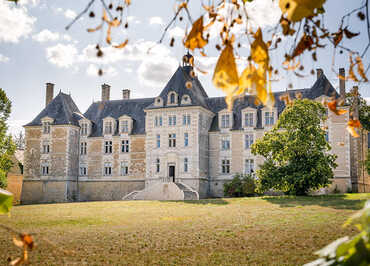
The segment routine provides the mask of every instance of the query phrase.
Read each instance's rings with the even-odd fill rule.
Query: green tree
[[[12,166],[13,165],[12,160],[12,156],[15,151],[15,146],[12,140],[11,136],[7,135],[7,131],[8,127],[6,122],[9,117],[11,110],[11,103],[2,89],[0,89],[0,188],[6,188],[6,175]]]
[[[370,149],[369,149],[367,154],[367,158],[365,162],[365,167],[369,175],[370,175]]]
[[[256,186],[254,177],[251,175],[244,175],[237,173],[230,182],[225,183],[224,186],[224,192],[225,196],[236,197],[240,197],[251,196],[255,195]]]
[[[370,107],[367,103],[366,100],[359,95],[358,109],[359,111],[359,119],[362,126],[362,127],[368,131],[370,131]],[[352,91],[346,94],[346,101],[350,106],[350,112],[354,111],[353,110],[353,105],[355,93]]]
[[[252,153],[255,155],[261,155],[266,159],[257,172],[260,192],[262,192],[272,189],[280,190],[290,194],[300,195],[304,195],[308,193],[310,189],[316,189],[327,186],[333,177],[333,173],[332,169],[337,166],[335,162],[336,156],[328,153],[331,148],[329,144],[325,139],[325,132],[322,128],[320,123],[326,118],[325,114],[325,110],[321,103],[315,102],[307,99],[294,101],[285,108],[276,124],[271,131],[267,132],[264,137],[256,141],[252,146]]]

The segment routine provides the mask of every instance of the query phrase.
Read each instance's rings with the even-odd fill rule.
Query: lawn
[[[217,199],[186,202],[132,201],[96,202],[16,206],[12,209],[11,216],[0,216],[0,223],[7,225],[19,230],[35,233],[36,249],[30,253],[31,265],[49,264],[86,265],[235,265],[299,265],[316,258],[312,253],[334,240],[345,235],[354,235],[357,231],[352,227],[346,228],[340,227],[350,215],[362,208],[366,199],[370,199],[370,194],[346,194],[342,195],[307,197],[272,197]],[[12,236],[3,230],[0,234],[0,265],[5,265],[8,257],[16,257],[21,251],[11,243]]]

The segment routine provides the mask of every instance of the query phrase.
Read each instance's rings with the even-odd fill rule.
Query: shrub
[[[0,169],[0,190],[1,188],[4,189],[7,187],[7,177],[5,172]]]
[[[255,180],[253,176],[249,174],[250,175],[244,175],[237,173],[231,181],[224,184],[224,192],[225,196],[236,197],[240,197],[251,196],[255,195],[256,187]]]
[[[370,149],[369,149],[367,154],[367,158],[365,162],[365,167],[367,171],[367,172],[370,176]]]

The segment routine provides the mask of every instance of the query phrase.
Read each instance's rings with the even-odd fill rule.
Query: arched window
[[[173,104],[175,103],[175,95],[173,92],[170,96],[170,103]]]

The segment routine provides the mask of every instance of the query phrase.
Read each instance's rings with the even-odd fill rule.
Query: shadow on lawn
[[[230,203],[226,201],[225,200],[220,198],[215,198],[217,199],[210,199],[192,200],[178,201],[176,202],[181,202],[189,204],[206,205],[226,205]]]
[[[274,204],[278,204],[281,207],[289,207],[306,206],[319,205],[317,206],[328,207],[338,209],[359,210],[363,208],[366,199],[349,199],[344,195],[327,195],[323,196],[286,196],[270,197],[266,197],[262,198],[262,199]]]

